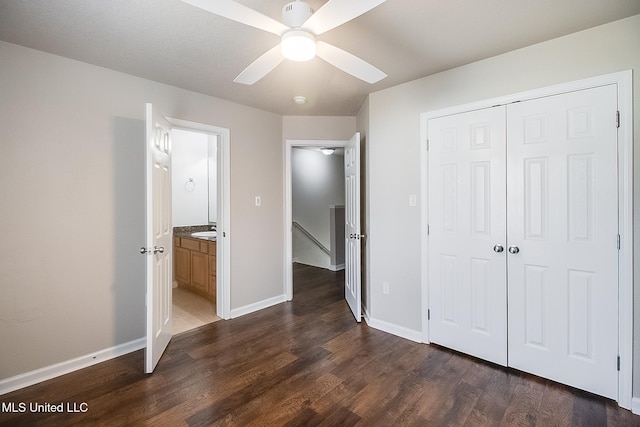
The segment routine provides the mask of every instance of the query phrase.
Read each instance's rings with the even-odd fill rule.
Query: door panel
[[[617,395],[617,254],[617,133],[615,117],[617,98],[616,87],[612,85],[508,105],[508,245],[518,247],[519,252],[508,256],[509,362],[510,366],[615,399]]]
[[[345,220],[346,224],[345,231],[345,298],[357,322],[361,321],[362,314],[361,303],[361,236],[360,213],[360,134],[356,133],[347,144],[345,148]]]
[[[151,104],[146,104],[146,249],[146,324],[145,372],[151,374],[171,339],[172,317],[172,262],[171,191],[171,154],[170,125],[166,119],[154,113]]]
[[[429,153],[429,234],[428,257],[429,266],[430,338],[433,342],[504,365],[507,365],[506,260],[505,252],[494,252],[494,245],[506,245],[505,204],[506,194],[505,173],[505,107],[487,109],[429,120],[428,127]]]

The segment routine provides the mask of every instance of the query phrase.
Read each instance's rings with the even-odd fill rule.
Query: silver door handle
[[[508,252],[511,254],[518,254],[520,250],[518,250],[520,249],[516,246],[513,245],[508,248]]]
[[[154,248],[153,253],[155,254],[160,253],[164,253],[164,247],[154,246]]]
[[[141,247],[140,249],[140,253],[143,254],[145,254],[151,252],[150,250],[144,247]]]
[[[498,244],[493,247],[494,252],[499,253],[503,252],[504,251],[504,247],[501,245]]]

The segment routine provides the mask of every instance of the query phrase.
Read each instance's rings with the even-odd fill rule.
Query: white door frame
[[[304,147],[308,148],[312,147],[319,148],[345,148],[348,140],[307,140],[287,139],[285,145],[285,207],[284,230],[285,253],[284,260],[284,282],[283,286],[284,290],[285,300],[290,302],[293,298],[293,272],[292,265],[293,261],[292,246],[292,225],[293,221],[292,216],[292,149],[295,147]]]
[[[618,316],[620,368],[618,374],[618,405],[629,410],[632,404],[633,290],[633,158],[632,70],[628,70],[504,96],[424,113],[421,114],[421,134],[420,141],[421,163],[421,265],[427,265],[428,235],[428,173],[427,124],[429,119],[526,100],[613,84],[617,84],[620,125],[618,133],[619,225],[621,240],[619,255],[619,309]],[[429,305],[428,286],[428,270],[422,267],[421,276],[422,304],[422,341],[429,344],[428,323],[426,309]]]
[[[173,118],[167,118],[174,128],[189,131],[210,134],[219,136],[217,159],[218,188],[222,194],[218,193],[217,216],[217,254],[216,307],[216,314],[223,319],[230,319],[230,258],[231,254],[230,245],[230,129]]]

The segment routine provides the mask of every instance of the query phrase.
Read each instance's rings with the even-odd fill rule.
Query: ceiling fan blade
[[[384,2],[385,0],[330,0],[319,9],[303,24],[302,28],[309,30],[315,35],[319,35],[343,24],[367,12]]]
[[[263,78],[267,74],[277,67],[282,62],[284,58],[282,54],[280,44],[277,45],[258,58],[237,76],[234,80],[234,82],[247,85],[251,85]]]
[[[343,50],[322,41],[318,41],[316,55],[330,64],[351,75],[371,84],[375,83],[387,77],[387,74],[363,60]]]
[[[273,33],[280,36],[291,28],[273,19],[250,8],[231,0],[181,0],[184,2],[218,15],[235,21],[247,25]]]

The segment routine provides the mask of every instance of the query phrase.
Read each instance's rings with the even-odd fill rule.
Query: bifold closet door
[[[617,171],[616,85],[602,87],[511,104],[507,107],[508,233],[508,281],[509,366],[604,396],[617,398],[618,306],[617,244],[618,226]]]
[[[429,341],[503,365],[507,364],[507,338],[505,208],[506,201],[505,142],[505,107],[497,107],[428,120],[429,157],[428,169],[429,189],[429,226],[428,269],[430,310]]]

